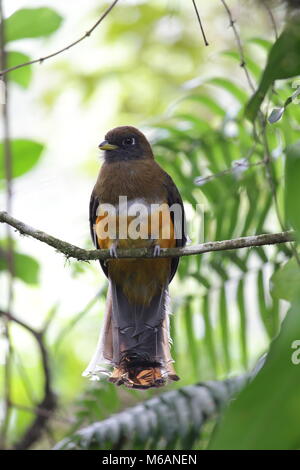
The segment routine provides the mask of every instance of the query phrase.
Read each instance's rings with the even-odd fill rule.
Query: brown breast
[[[101,169],[94,189],[94,193],[102,203],[107,203],[114,204],[118,203],[120,195],[127,196],[128,200],[139,198],[143,198],[150,202],[165,201],[167,197],[167,192],[164,183],[164,173],[160,166],[152,159],[146,159],[142,160],[125,161],[110,163],[104,163]]]

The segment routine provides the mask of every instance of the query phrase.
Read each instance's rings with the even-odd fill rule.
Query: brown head
[[[109,131],[105,136],[105,140],[99,146],[100,150],[104,150],[104,157],[106,162],[110,163],[118,161],[148,159],[153,159],[153,153],[150,145],[144,134],[134,127],[130,126],[120,126],[122,127],[117,127]]]

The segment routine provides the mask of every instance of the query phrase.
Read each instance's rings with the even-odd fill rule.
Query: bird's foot
[[[147,367],[149,368],[142,367],[134,368],[136,367],[124,368],[120,365],[119,367],[115,367],[108,380],[118,386],[124,384],[127,388],[140,389],[144,389],[163,387],[166,383],[168,378],[163,369],[159,367]]]
[[[117,258],[118,256],[117,251],[117,247],[118,243],[116,242],[114,242],[109,249],[110,256],[113,258]]]
[[[169,381],[178,381],[179,379],[171,362],[165,365],[165,366],[149,362],[142,365],[133,365],[127,357],[119,365],[114,368],[108,380],[118,386],[123,385],[128,388],[139,389],[145,389],[161,387],[165,385]]]
[[[123,378],[122,377],[124,374],[124,370],[119,367],[115,367],[110,376],[108,379],[108,381],[117,385],[118,386],[123,384],[124,382]]]
[[[153,248],[153,255],[154,257],[158,257],[159,256],[161,252],[161,248],[159,244],[155,244]]]

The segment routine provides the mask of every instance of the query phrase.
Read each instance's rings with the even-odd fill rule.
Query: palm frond
[[[184,387],[180,389],[167,392],[153,398],[101,421],[81,429],[55,446],[54,450],[87,449],[138,449],[141,445],[143,449],[172,449],[176,444],[176,448],[187,449],[192,448],[199,438],[204,423],[218,414],[223,406],[246,384],[247,376],[245,375],[221,381],[212,381]]]

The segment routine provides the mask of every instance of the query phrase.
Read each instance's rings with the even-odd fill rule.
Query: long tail
[[[165,384],[167,380],[179,380],[173,367],[173,361],[170,353],[169,314],[169,298],[167,285],[158,295],[153,297],[148,305],[142,305],[136,302],[129,301],[120,287],[111,280],[107,300],[104,323],[95,354],[83,375],[97,374],[106,370],[102,368],[105,363],[113,365],[114,369],[108,380],[119,385],[123,384],[127,387],[145,389],[152,387],[159,387]]]

